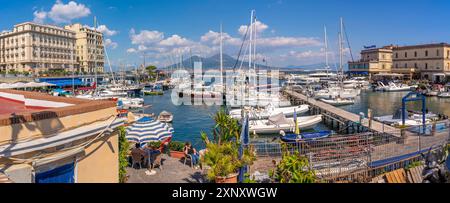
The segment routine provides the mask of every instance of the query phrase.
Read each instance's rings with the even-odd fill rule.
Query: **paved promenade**
[[[204,175],[204,171],[200,169],[196,170],[192,168],[188,165],[184,165],[179,159],[175,159],[167,156],[168,155],[163,155],[163,162],[162,171],[158,168],[154,169],[157,173],[154,175],[146,175],[145,171],[148,170],[144,168],[140,169],[131,168],[127,168],[127,174],[129,176],[127,183],[203,183],[207,181]]]

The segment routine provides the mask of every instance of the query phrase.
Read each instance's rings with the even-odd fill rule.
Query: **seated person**
[[[151,168],[152,170],[155,161],[159,154],[160,156],[161,152],[161,151],[155,147],[153,145],[152,147],[148,146],[146,148],[146,152],[148,159],[149,168]]]
[[[136,143],[134,148],[131,150],[131,155],[134,162],[138,161],[138,163],[142,163],[143,160],[146,155],[145,151],[142,149],[139,143]]]
[[[186,141],[184,149],[184,153],[191,156],[192,158],[192,163],[195,169],[198,169],[199,159],[199,155],[195,148],[192,147],[191,143],[187,142]]]

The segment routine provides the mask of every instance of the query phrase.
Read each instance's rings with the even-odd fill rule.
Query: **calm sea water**
[[[200,137],[200,132],[202,131],[207,132],[210,136],[214,123],[212,117],[220,108],[220,106],[210,106],[204,105],[200,106],[186,105],[179,106],[172,103],[170,91],[166,91],[164,95],[160,96],[145,96],[145,105],[151,104],[153,106],[145,110],[146,113],[154,113],[157,115],[162,111],[166,110],[174,114],[173,126],[175,131],[173,139],[179,141],[188,141],[198,148],[203,148],[204,145]],[[375,116],[392,115],[396,109],[401,108],[401,98],[407,94],[407,92],[373,92],[369,90],[367,91],[363,91],[354,105],[341,107],[344,109],[357,114],[362,111],[366,116],[368,108],[372,109]],[[434,113],[445,113],[446,115],[450,115],[450,99],[442,99],[435,97],[429,97],[427,100],[427,108]],[[420,111],[421,106],[420,102],[416,102],[408,104],[408,109]],[[316,126],[315,130],[327,130],[326,126],[320,124]],[[275,136],[261,136],[257,139],[270,140]]]
[[[175,131],[173,136],[173,140],[186,142],[187,141],[191,142],[195,147],[204,147],[200,135],[201,131],[204,131],[210,134],[211,131],[214,126],[214,122],[212,117],[220,108],[220,106],[209,106],[205,105],[199,106],[180,105],[180,106],[173,104],[171,97],[171,91],[165,91],[164,95],[158,96],[148,96],[144,97],[145,105],[151,104],[153,106],[145,110],[145,113],[154,113],[157,115],[164,110],[173,113],[174,117],[172,125]]]
[[[408,94],[408,92],[374,92],[370,90],[366,90],[361,93],[360,97],[358,97],[354,105],[341,107],[346,110],[357,114],[362,111],[366,115],[369,108],[372,109],[374,116],[392,115],[397,109],[401,108],[402,104],[402,98]],[[450,99],[445,98],[431,97],[426,97],[426,106],[428,110],[434,113],[443,113],[446,115],[450,115]],[[422,105],[420,101],[412,102],[407,104],[407,109],[410,110],[421,111]]]

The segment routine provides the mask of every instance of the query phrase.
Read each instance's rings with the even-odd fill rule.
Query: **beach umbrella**
[[[127,140],[138,143],[144,145],[149,142],[155,142],[162,141],[172,136],[174,131],[172,127],[165,123],[162,123],[150,117],[143,117],[135,123],[127,128],[126,135]]]
[[[297,118],[297,114],[296,109],[294,109],[294,113],[293,117],[294,115],[295,128],[294,133],[298,135],[300,134],[300,131]]]

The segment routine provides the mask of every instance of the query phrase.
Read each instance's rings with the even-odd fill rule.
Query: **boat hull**
[[[293,118],[289,118],[287,119],[291,122],[290,123],[277,125],[269,123],[268,120],[256,120],[250,121],[250,124],[249,131],[254,133],[255,134],[277,134],[281,132],[279,131],[290,132],[294,132],[295,128],[295,124]],[[312,129],[319,123],[323,120],[321,115],[317,115],[315,116],[308,116],[296,118],[298,119],[298,125],[299,129],[303,130]]]

